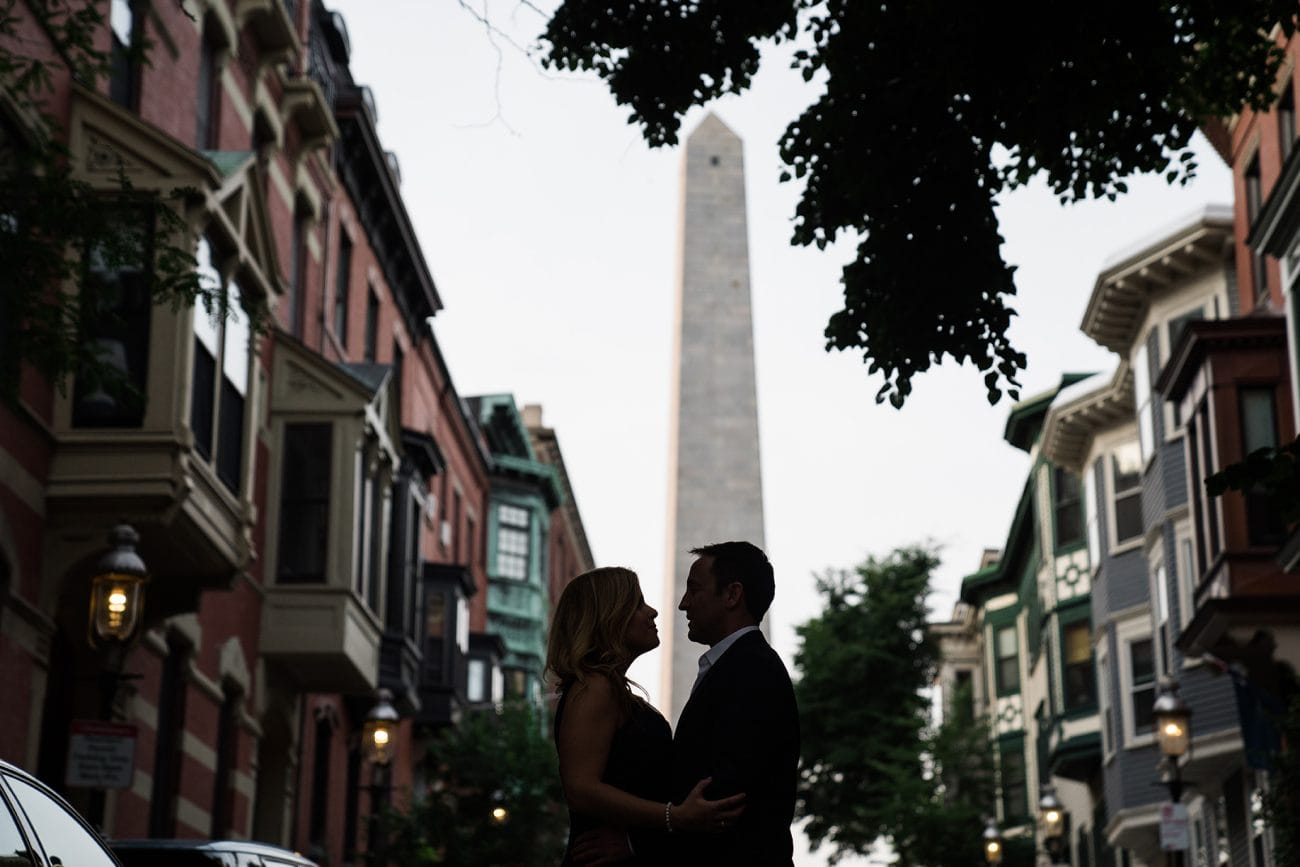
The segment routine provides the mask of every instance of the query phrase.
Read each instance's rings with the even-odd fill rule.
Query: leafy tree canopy
[[[219,310],[218,287],[203,284],[196,273],[192,238],[181,216],[191,191],[180,188],[163,197],[134,190],[124,174],[109,189],[98,188],[74,176],[59,120],[45,103],[66,75],[93,89],[110,71],[110,55],[104,48],[106,4],[61,0],[0,0],[0,402],[14,405],[25,365],[62,389],[71,375],[82,377],[89,391],[99,388],[134,402],[142,399],[122,371],[87,334],[87,326],[111,324],[125,299],[118,281],[95,279],[95,272],[138,271],[147,275],[146,289],[152,302],[178,306],[202,301],[210,311]],[[129,49],[133,62],[147,62],[148,46],[142,42]],[[45,42],[31,39],[23,18],[45,36]],[[266,316],[260,307],[252,311],[253,324],[260,328]]]
[[[1172,183],[1186,183],[1196,171],[1188,143],[1201,122],[1270,105],[1282,53],[1266,36],[1279,21],[1286,35],[1294,31],[1295,0],[1118,0],[1048,7],[1023,0],[963,7],[935,0],[689,0],[562,0],[543,33],[544,60],[555,68],[595,71],[654,147],[675,143],[686,111],[751,85],[764,41],[795,40],[794,64],[817,96],[789,125],[779,145],[785,174],[804,183],[794,222],[793,244],[823,246],[844,234],[857,240],[856,257],[843,268],[844,308],[832,316],[825,332],[828,348],[857,350],[884,381],[876,397],[900,407],[913,388],[913,377],[948,358],[973,362],[984,374],[990,403],[1006,392],[1015,398],[1026,359],[1008,340],[1015,267],[1003,261],[995,198],[1041,174],[1063,203],[1125,193],[1125,178],[1160,172]]]
[[[477,867],[490,864],[505,867],[549,867],[560,862],[567,825],[554,747],[543,733],[540,716],[528,705],[511,703],[497,712],[488,711],[467,715],[459,725],[446,728],[430,746],[427,763],[430,791],[417,794],[407,812],[389,812],[387,819],[389,860],[411,867]]]

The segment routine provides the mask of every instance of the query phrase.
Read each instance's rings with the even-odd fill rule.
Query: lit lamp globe
[[[490,811],[490,816],[494,824],[499,825],[503,825],[508,821],[510,816],[509,811],[504,805],[505,795],[503,791],[499,789],[492,792],[491,797],[493,805]]]
[[[1186,754],[1190,744],[1190,722],[1191,710],[1178,694],[1178,683],[1171,679],[1164,679],[1161,684],[1160,691],[1153,708],[1156,733],[1159,747],[1163,755],[1176,759]]]
[[[997,864],[1002,862],[1002,840],[994,819],[990,818],[987,822],[983,835],[983,845],[986,862],[990,864]]]
[[[392,695],[388,689],[380,689],[377,694],[377,703],[368,714],[362,731],[363,747],[366,760],[374,765],[387,766],[393,760],[396,748],[396,738],[399,715],[391,703]]]
[[[1055,794],[1054,787],[1045,787],[1039,803],[1040,818],[1044,837],[1048,839],[1059,838],[1064,832],[1064,809],[1062,804]]]
[[[99,559],[92,577],[89,619],[89,640],[92,646],[99,647],[114,644],[124,644],[132,638],[140,622],[143,603],[143,585],[148,581],[148,574],[144,563],[136,551],[139,536],[129,524],[119,524],[110,531],[108,538],[111,548]]]

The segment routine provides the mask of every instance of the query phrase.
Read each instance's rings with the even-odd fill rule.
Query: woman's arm
[[[672,830],[711,830],[739,815],[743,808],[743,794],[718,801],[705,801],[702,795],[703,785],[699,785],[681,805],[669,805],[636,797],[601,780],[620,716],[618,697],[609,678],[594,675],[583,684],[575,684],[570,689],[556,738],[561,778],[567,802],[572,809],[620,827],[667,829],[666,818],[670,818]]]

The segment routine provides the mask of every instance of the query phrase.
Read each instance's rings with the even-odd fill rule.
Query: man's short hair
[[[728,541],[690,549],[690,553],[698,557],[710,556],[717,590],[731,583],[740,583],[743,587],[746,607],[756,622],[761,622],[773,600],[775,591],[773,568],[764,552],[754,544],[744,541]]]

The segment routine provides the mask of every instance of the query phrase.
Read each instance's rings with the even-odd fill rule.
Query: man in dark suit
[[[673,798],[679,803],[702,778],[713,778],[705,793],[710,799],[745,793],[745,811],[738,820],[718,833],[674,834],[672,843],[681,863],[688,865],[782,867],[792,866],[792,831],[800,741],[798,715],[792,686],[786,667],[757,628],[775,596],[773,568],[762,550],[748,542],[723,542],[691,550],[698,558],[692,565],[679,609],[686,613],[689,639],[710,648],[700,659],[700,673],[675,729],[672,758]]]

